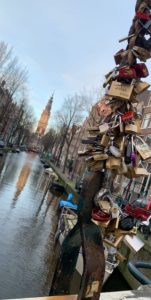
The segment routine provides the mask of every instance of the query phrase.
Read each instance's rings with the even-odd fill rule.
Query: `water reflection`
[[[16,203],[16,202],[24,187],[26,183],[30,173],[31,168],[31,164],[28,163],[23,166],[19,175],[18,178],[16,185],[16,189],[15,194],[12,200],[12,207],[15,207]]]
[[[21,298],[41,296],[47,295],[50,287],[50,282],[53,270],[54,258],[53,250],[55,230],[57,223],[56,211],[57,207],[57,199],[52,199],[50,194],[45,196],[45,188],[48,183],[48,178],[44,173],[43,167],[37,155],[28,153],[12,154],[10,153],[4,157],[0,157],[0,226],[1,230],[0,239],[0,298]]]

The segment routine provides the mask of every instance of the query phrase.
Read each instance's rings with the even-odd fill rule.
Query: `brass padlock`
[[[121,119],[121,115],[119,118],[120,122],[119,126],[120,130],[120,133],[124,133],[124,124]]]
[[[137,125],[137,133],[140,134],[141,134],[141,129],[142,119],[138,117],[136,117],[135,122],[134,120],[136,127]]]
[[[137,125],[135,124],[131,124],[133,123],[129,124],[126,124],[125,128],[125,132],[128,133],[132,134],[137,133],[138,133]]]
[[[101,153],[99,154],[93,155],[93,159],[96,161],[107,160],[109,156],[108,155],[108,154]]]
[[[118,169],[120,167],[121,163],[121,158],[116,158],[112,156],[108,158],[106,162],[106,168],[109,169]]]
[[[125,163],[124,158],[122,158],[121,164],[117,171],[119,175],[126,174],[128,170],[127,165]]]
[[[122,156],[123,154],[124,156],[125,146],[125,135],[122,140],[119,148]]]
[[[109,137],[107,134],[105,134],[102,136],[101,143],[100,142],[101,146],[102,146],[106,147],[109,143],[110,138]]]
[[[136,177],[143,176],[149,176],[149,174],[147,170],[145,168],[141,167],[136,167],[135,166],[134,171]]]
[[[134,90],[136,94],[140,94],[144,91],[150,87],[150,84],[146,82],[138,81],[135,83]]]
[[[90,166],[91,170],[92,171],[96,171],[100,170],[104,168],[104,161],[96,161],[98,162],[94,162],[93,165]]]
[[[131,179],[141,176],[148,176],[149,174],[145,168],[139,167],[135,167],[135,168],[128,166],[128,172],[125,174],[124,175],[129,178]]]

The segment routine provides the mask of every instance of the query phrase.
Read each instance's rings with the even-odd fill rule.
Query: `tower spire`
[[[53,99],[53,93],[52,96],[51,95],[49,99],[46,107],[49,113],[51,112],[51,110]]]
[[[48,123],[50,116],[52,106],[53,98],[53,93],[48,100],[47,104],[45,108],[42,113],[40,118],[38,124],[36,131],[36,132],[39,136],[43,136],[45,133]]]

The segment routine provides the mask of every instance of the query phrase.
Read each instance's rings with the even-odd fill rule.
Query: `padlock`
[[[111,208],[111,203],[107,200],[101,199],[99,200],[98,201],[98,205],[102,211],[103,211],[110,214]]]
[[[123,136],[119,136],[115,138],[114,141],[115,147],[116,145],[119,149],[123,138],[121,137]]]
[[[101,125],[100,124],[99,129],[100,133],[103,134],[109,131],[110,128],[108,123],[105,123]]]
[[[135,177],[144,176],[149,176],[149,174],[147,170],[145,168],[141,167],[135,167],[134,170]]]
[[[151,56],[150,52],[147,50],[141,47],[135,46],[134,46],[132,50],[132,51],[136,58],[140,59],[140,61],[142,61],[147,62],[145,61],[151,57]]]
[[[115,170],[113,169],[118,169],[120,166],[121,162],[121,158],[116,158],[113,156],[111,156],[107,159],[106,164],[106,168],[108,169]]]
[[[150,15],[146,13],[138,12],[136,14],[137,18],[143,21],[146,21],[150,19]],[[144,60],[143,59],[143,61],[144,61]]]
[[[96,161],[98,161],[107,160],[109,156],[107,155],[109,154],[103,153],[99,153],[101,154],[97,153],[99,154],[93,155],[93,159]]]
[[[137,79],[138,78],[144,78],[148,76],[149,74],[147,67],[144,63],[138,63],[134,65],[133,67],[135,70]]]
[[[106,147],[109,143],[110,138],[109,137],[107,134],[105,134],[102,136],[101,143],[100,141],[101,146],[102,146]]]
[[[135,147],[137,151],[143,160],[146,160],[151,158],[151,149],[150,147],[141,137],[137,136],[136,137],[134,145],[135,143]]]
[[[124,155],[125,145],[125,136],[123,136],[119,149],[121,153],[121,155]]]
[[[131,49],[128,50],[127,58],[127,62],[128,66],[132,67],[135,63],[136,65],[136,58],[133,53]]]
[[[136,17],[141,20],[144,21],[146,21],[150,19],[150,8],[149,8],[147,3],[144,1],[142,1],[142,2],[139,6],[138,10],[136,12]]]
[[[124,113],[121,117],[121,122],[131,121],[132,120],[134,116],[134,112],[132,111],[128,111]]]
[[[137,127],[137,134],[141,134],[141,128],[142,122],[142,118],[138,116],[136,116],[134,122]]]
[[[131,162],[131,158],[132,148],[132,144],[130,139],[129,139],[127,144],[125,148],[125,162],[126,164],[130,164]]]
[[[128,170],[127,165],[126,166],[125,162],[123,157],[120,165],[120,166],[117,170],[118,174],[121,175],[126,174]]]
[[[119,120],[120,124],[119,122],[120,133],[124,133],[124,122],[123,124],[122,120],[120,115]]]
[[[150,87],[150,84],[146,82],[140,81],[141,80],[137,81],[136,82],[134,86],[134,91],[136,94],[140,94],[144,91]]]
[[[122,60],[122,55],[124,51],[125,53],[124,49],[122,49],[118,51],[114,56],[115,61],[116,65],[119,65],[120,64]]]
[[[143,176],[149,176],[149,175],[148,171],[144,168],[143,167],[139,167],[139,166],[134,168],[129,166],[128,167],[128,172],[123,176],[129,177],[127,178],[131,179]]]
[[[118,78],[121,79],[132,79],[137,77],[135,69],[132,67],[126,66],[121,67],[118,71]]]
[[[93,165],[92,162],[90,166],[91,171],[95,171],[93,172],[98,171],[104,168],[104,161],[96,161],[98,162],[94,161],[96,162],[93,161]]]
[[[114,144],[119,150],[120,151],[121,155],[124,155],[125,143],[125,136],[121,136],[116,138],[115,139]]]
[[[137,125],[132,123],[130,124],[126,124],[125,128],[125,132],[131,134],[137,134],[138,133],[137,129]]]
[[[121,153],[119,149],[113,145],[112,144],[109,148],[110,153],[115,157],[119,158],[120,156],[121,158]]]

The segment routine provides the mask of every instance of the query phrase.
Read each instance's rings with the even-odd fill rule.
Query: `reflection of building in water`
[[[24,168],[22,168],[17,181],[16,185],[16,189],[15,194],[13,200],[13,207],[15,203],[18,198],[18,197],[21,193],[26,183],[30,173],[31,167],[31,165],[29,164],[27,164],[22,167]]]

